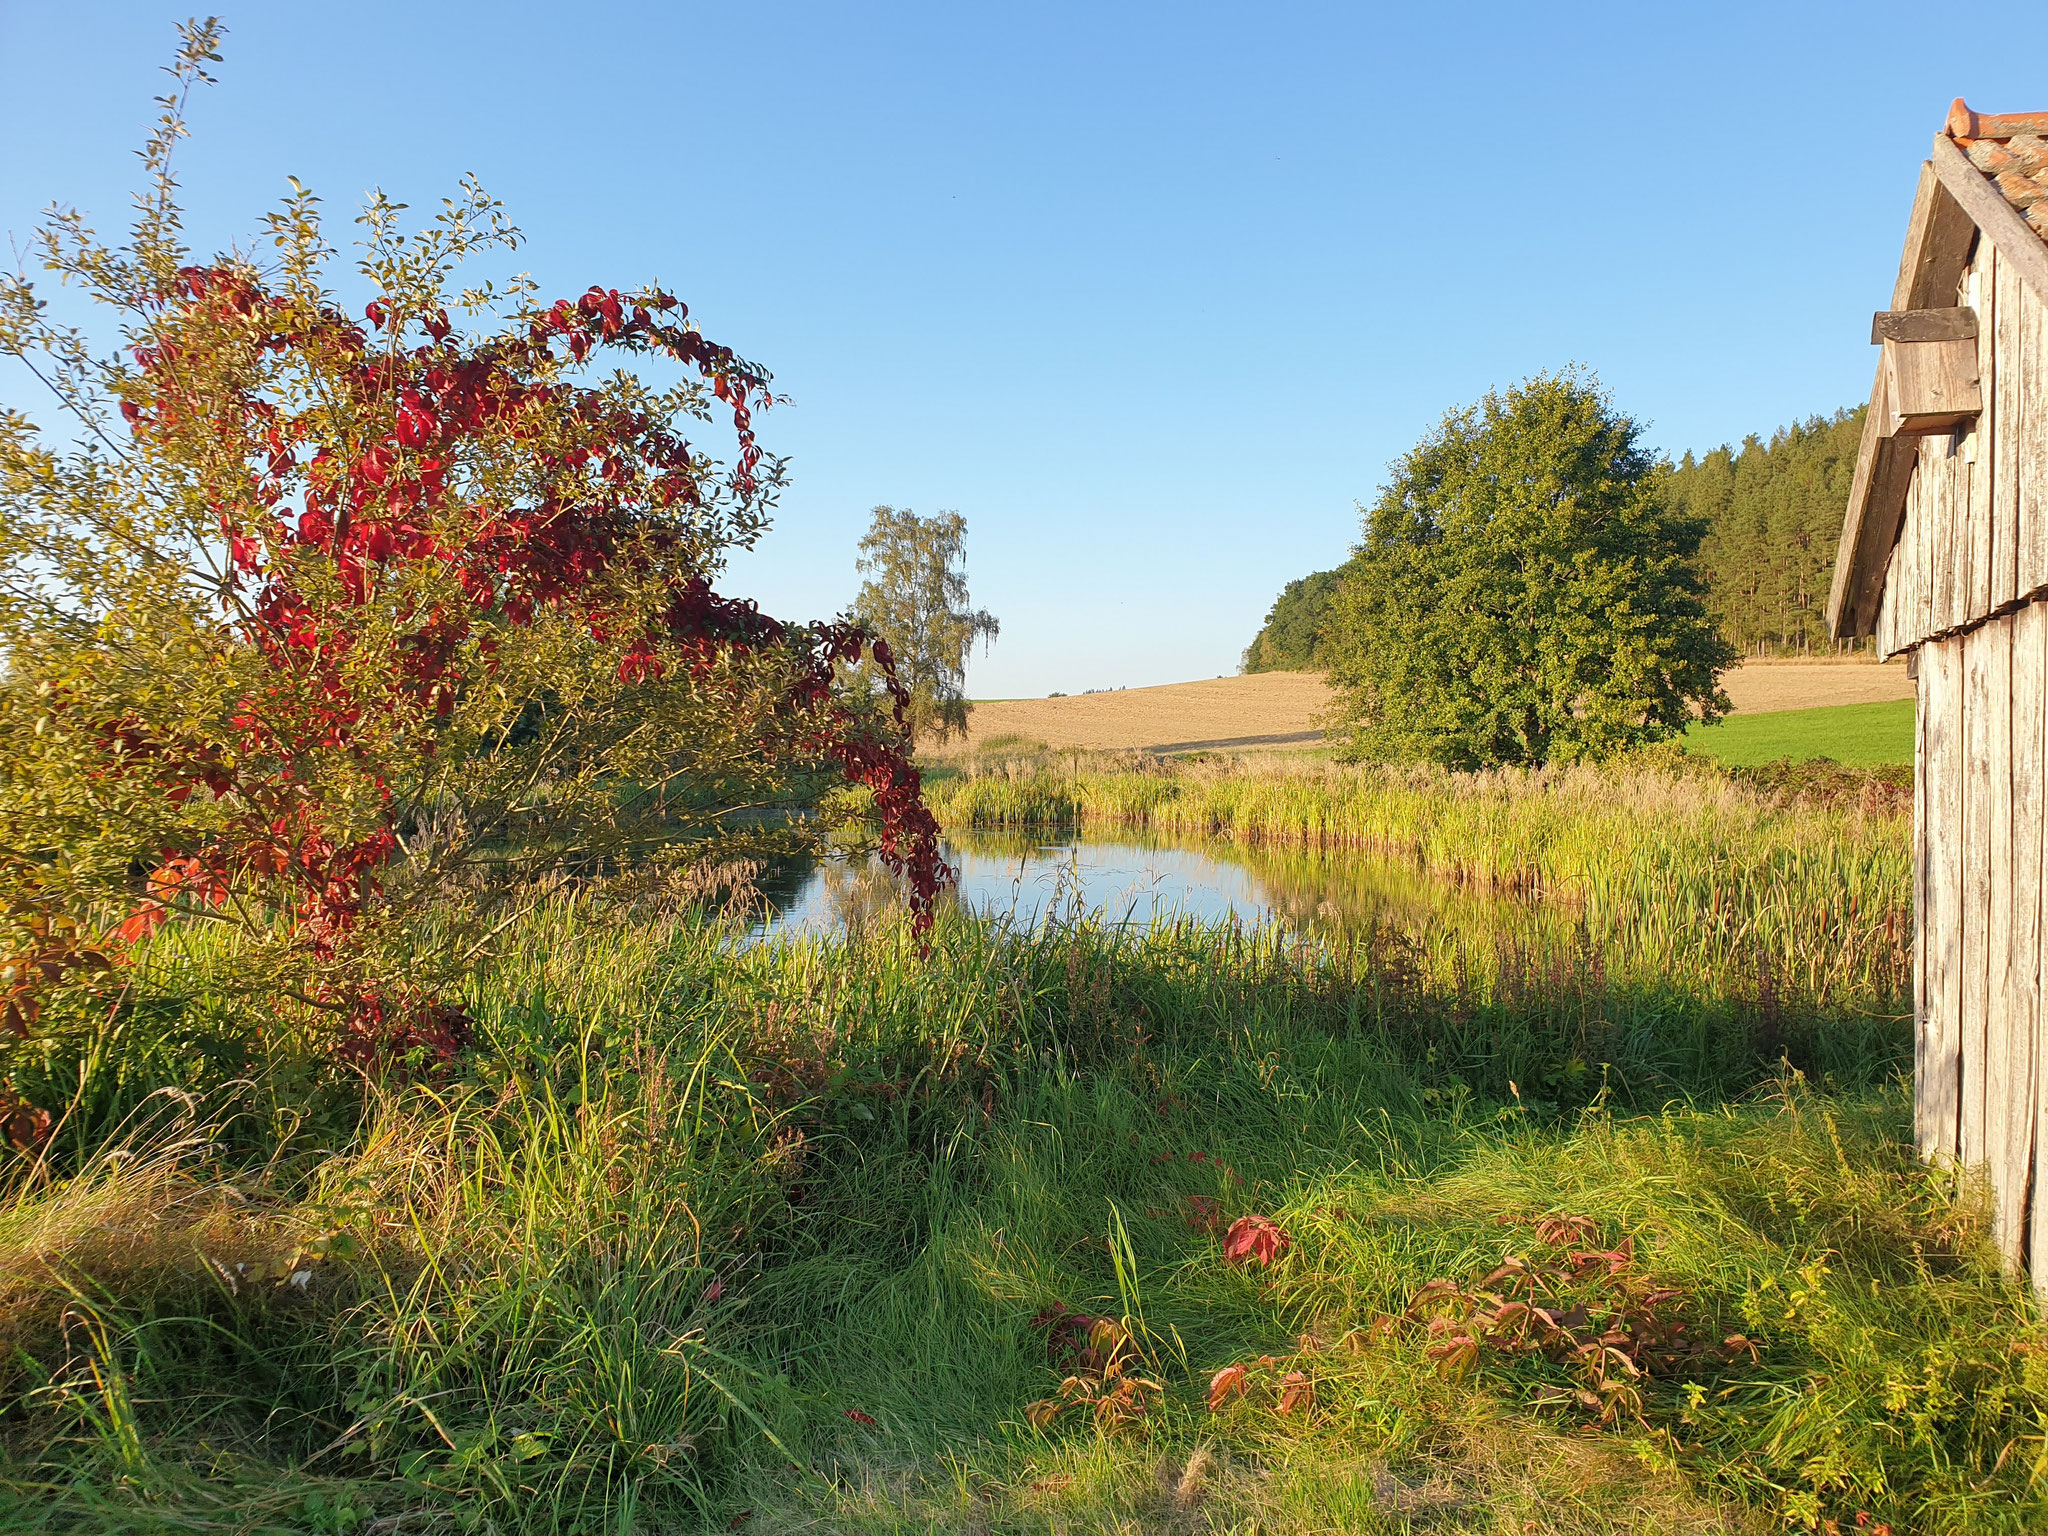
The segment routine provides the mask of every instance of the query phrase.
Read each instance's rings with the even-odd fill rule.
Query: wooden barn
[[[1832,585],[1828,621],[1837,638],[1872,637],[1880,657],[1907,655],[1917,686],[1915,829],[1915,1133],[1925,1156],[1983,1172],[1991,1192],[1998,1243],[2048,1291],[2048,1179],[2036,1172],[2048,1144],[2048,754],[2048,114],[1979,115],[1957,102],[1922,169],[1890,310],[1874,317],[1871,341],[1881,349]]]

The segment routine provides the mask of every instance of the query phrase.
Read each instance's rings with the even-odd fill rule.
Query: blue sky
[[[201,95],[181,163],[195,245],[214,249],[248,233],[294,174],[343,212],[372,184],[427,207],[471,170],[508,205],[530,241],[515,260],[551,292],[660,280],[687,300],[706,333],[768,366],[795,403],[763,423],[795,477],[774,530],[725,582],[786,617],[827,616],[852,599],[854,546],[875,502],[966,514],[972,590],[1004,628],[969,680],[983,698],[1174,681],[1229,673],[1283,581],[1342,559],[1386,466],[1451,407],[1536,370],[1586,363],[1673,456],[1856,401],[1869,387],[1868,312],[1886,304],[1917,167],[1953,96],[1990,112],[2048,108],[2048,90],[2026,49],[1993,49],[1907,5],[1052,5],[272,3],[221,1],[230,30],[218,87]],[[181,5],[0,0],[0,231],[21,237],[53,198],[118,228]]]

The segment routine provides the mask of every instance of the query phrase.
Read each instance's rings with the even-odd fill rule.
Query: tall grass
[[[1174,924],[1138,934],[1079,918],[1027,932],[948,913],[928,945],[885,917],[847,937],[751,946],[688,916],[600,924],[591,897],[544,906],[471,996],[482,1044],[457,1078],[409,1085],[320,1081],[275,1021],[237,1019],[208,990],[223,955],[194,940],[160,946],[131,1011],[47,1035],[39,1090],[67,1084],[77,1130],[0,1174],[0,1528],[96,1530],[1406,1530],[1433,1523],[1514,1532],[1773,1529],[2030,1530],[2048,1520],[2048,1348],[2023,1291],[2000,1273],[1972,1195],[1902,1145],[1901,1031],[1877,961],[1781,985],[1775,1012],[1679,944],[1677,917],[1655,918],[1633,960],[1592,941],[1595,895],[1557,911],[1503,893],[1475,904],[1385,870],[1369,876],[1271,837],[1239,847],[1290,900],[1359,910],[1346,881],[1379,880],[1377,917],[1348,932]],[[1556,1402],[1557,1366],[1499,1352],[1447,1376],[1421,1327],[1387,1323],[1431,1279],[1477,1280],[1554,1212],[1585,1217],[1592,1246],[1620,1244],[1706,1338],[1753,1341],[1642,1382],[1639,1407],[1604,1428]],[[1065,1374],[1033,1317],[1054,1306],[1130,1320],[1165,1391],[1134,1425],[1027,1421]],[[1206,1407],[1213,1372],[1267,1355],[1313,1385],[1313,1402],[1282,1415],[1270,1393]],[[1732,842],[1743,804],[1788,823],[1758,834],[1782,853],[1808,846],[1806,896],[1857,863],[1801,842],[1826,822],[1731,795],[1721,828]],[[1270,1270],[1228,1265],[1198,1195],[1222,1217],[1273,1218],[1292,1244]]]
[[[1187,763],[1135,759],[1094,766],[1038,756],[987,760],[934,780],[929,798],[943,822],[966,829],[1050,826],[1141,829],[1164,836],[1221,839],[1259,850],[1266,868],[1281,864],[1273,850],[1359,851],[1411,861],[1438,879],[1489,889],[1533,893],[1580,908],[1590,936],[1668,978],[1747,972],[1763,993],[1792,988],[1807,997],[1894,1006],[1910,984],[1911,822],[1902,798],[1881,781],[1849,779],[1855,793],[1788,796],[1685,762],[1459,774],[1432,770],[1355,767],[1293,757]]]

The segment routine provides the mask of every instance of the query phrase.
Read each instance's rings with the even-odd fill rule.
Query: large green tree
[[[944,738],[966,732],[969,706],[965,697],[965,669],[972,643],[996,638],[999,622],[987,612],[970,608],[964,550],[967,522],[957,511],[922,518],[909,508],[875,507],[870,528],[860,543],[857,569],[865,578],[855,606],[858,622],[888,645],[901,683],[910,691],[910,718],[916,733]]]
[[[1729,706],[1717,677],[1735,658],[1708,612],[1705,581],[1695,562],[1707,524],[1672,508],[1664,493],[1665,473],[1639,443],[1640,426],[1617,411],[1591,374],[1572,370],[1537,377],[1446,416],[1439,428],[1397,463],[1395,478],[1366,516],[1365,533],[1334,606],[1321,649],[1341,698],[1337,721],[1355,755],[1378,759],[1426,759],[1461,768],[1593,758],[1680,732],[1695,718],[1717,719]]]

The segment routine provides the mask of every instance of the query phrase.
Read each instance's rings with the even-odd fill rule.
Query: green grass
[[[1914,702],[1910,699],[1732,716],[1712,726],[1694,726],[1683,737],[1688,748],[1731,766],[1757,765],[1787,759],[1798,761],[1825,757],[1849,766],[1912,764],[1914,755]]]
[[[369,1090],[317,1073],[281,1021],[238,1019],[207,999],[224,954],[197,932],[166,930],[138,980],[149,1007],[54,1023],[6,1061],[20,1087],[77,1101],[47,1165],[16,1157],[0,1183],[0,1529],[106,1531],[1402,1531],[1427,1527],[1522,1533],[1853,1528],[1860,1512],[1902,1531],[2029,1530],[2047,1522],[2048,1349],[2025,1293],[1999,1273],[1977,1206],[1908,1148],[1899,934],[1852,914],[1896,899],[1898,816],[1713,780],[1691,819],[1676,814],[1687,779],[1519,782],[1499,822],[1500,785],[1413,785],[1430,849],[1504,876],[1556,837],[1584,885],[1576,905],[1531,924],[1512,899],[1456,904],[1407,890],[1400,921],[1319,942],[1229,926],[1119,935],[1083,922],[1028,936],[945,916],[925,953],[902,928],[765,948],[653,912],[607,926],[595,901],[547,906],[473,991],[482,1046],[455,1080]],[[1550,1254],[1535,1218],[1582,1215],[1591,1249],[1633,1244],[1627,1268],[1708,1346],[1631,1384],[1612,1424],[1575,1405],[1572,1364],[1490,1343],[1461,1371],[1430,1353],[1446,1336],[1400,1318],[1431,1279],[1477,1283],[1506,1256]],[[1055,1305],[1121,1321],[1160,1388],[1136,1422],[1099,1426],[1080,1408],[1035,1428],[1029,1413],[1070,1375],[1032,1319]],[[1229,1264],[1191,1197],[1280,1224],[1290,1246],[1271,1268]],[[1323,903],[1344,866],[1272,837],[1247,850],[1305,903]],[[1639,887],[1586,851],[1635,805]],[[1760,870],[1812,904],[1799,964]],[[1251,1363],[1253,1390],[1211,1413],[1210,1378]],[[1314,1391],[1283,1415],[1274,1384],[1295,1370]]]

